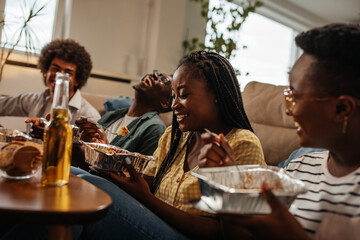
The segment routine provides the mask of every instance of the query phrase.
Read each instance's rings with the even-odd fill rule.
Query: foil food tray
[[[138,153],[130,152],[121,148],[112,145],[97,143],[90,143],[84,142],[85,150],[85,161],[91,165],[104,170],[119,172],[123,171],[124,172],[128,172],[124,167],[125,158],[129,158],[134,168],[140,173],[144,170],[148,162],[154,160],[153,156],[149,156],[143,155]]]
[[[203,168],[192,171],[191,174],[198,177],[201,194],[201,199],[191,203],[201,210],[213,213],[248,214],[267,214],[271,213],[271,209],[265,199],[261,195],[261,186],[264,181],[278,198],[289,208],[292,203],[298,194],[306,192],[307,190],[304,183],[286,174],[284,170],[277,167],[262,167],[251,165],[238,165],[238,166],[207,168]]]
[[[13,141],[28,141],[32,140],[32,138],[26,134],[20,131],[15,129],[1,128],[0,129],[0,142],[8,142],[6,143]]]

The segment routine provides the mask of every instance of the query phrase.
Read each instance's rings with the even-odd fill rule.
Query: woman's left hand
[[[235,164],[234,160],[234,154],[233,150],[224,136],[221,132],[219,135],[211,132],[207,131],[201,135],[202,140],[204,141],[205,145],[201,150],[198,158],[199,160],[199,167],[211,167],[226,166],[230,166]]]
[[[136,170],[134,168],[131,163],[127,164],[125,159],[124,163],[124,167],[128,170],[130,176],[128,177],[124,176],[120,176],[113,172],[109,171],[103,170],[96,168],[101,174],[102,176],[116,184],[118,186],[136,199],[142,202],[142,201],[147,199],[147,196],[152,195],[148,184],[144,178],[140,176]]]

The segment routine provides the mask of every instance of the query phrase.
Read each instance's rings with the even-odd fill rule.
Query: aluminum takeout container
[[[203,168],[192,171],[191,174],[198,178],[201,192],[201,200],[192,203],[193,205],[201,210],[213,213],[248,214],[267,214],[271,213],[271,209],[265,199],[261,195],[261,188],[262,182],[266,182],[276,196],[289,208],[295,198],[298,194],[306,192],[305,184],[301,181],[293,178],[286,174],[284,170],[277,167],[262,167],[251,165],[238,165],[238,166],[207,168]]]
[[[0,142],[10,142],[14,140],[15,141],[28,141],[32,140],[32,138],[26,134],[20,131],[15,129],[1,128],[0,129]]]
[[[155,159],[151,156],[148,156],[137,153],[131,152],[115,146],[106,144],[84,142],[85,150],[85,161],[91,165],[104,170],[119,172],[121,171],[128,172],[124,167],[124,163],[126,156],[131,160],[132,164],[137,171],[137,172],[142,173],[146,166],[149,161],[153,161]]]

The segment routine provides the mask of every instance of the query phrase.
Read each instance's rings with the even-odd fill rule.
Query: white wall
[[[186,29],[191,32],[191,36],[204,36],[205,30],[205,22],[200,16],[200,5],[193,3],[188,3],[189,0],[58,0],[58,10],[56,14],[53,38],[73,38],[85,47],[91,55],[93,63],[93,72],[110,76],[115,76],[131,80],[131,84],[94,78],[90,78],[82,91],[112,97],[125,96],[134,97],[132,86],[138,82],[143,75],[156,69],[169,74],[174,72],[182,56],[182,44]],[[45,89],[40,72],[40,70],[10,65],[6,65],[2,80],[0,84],[0,94],[13,95],[25,92],[39,92]],[[1,123],[9,127],[13,124],[18,125],[12,118],[0,118]],[[25,57],[14,53],[10,59],[27,61]],[[70,14],[67,18],[64,13],[67,3],[71,9]],[[5,0],[0,0],[0,9],[4,9]],[[33,58],[28,61],[36,64],[38,59]]]
[[[102,0],[59,0],[54,32],[54,38],[59,38],[64,35],[74,39],[84,46],[92,56],[93,64],[93,72],[112,76],[116,76],[131,80],[131,84],[91,78],[83,89],[84,92],[96,93],[115,97],[121,95],[133,97],[133,91],[131,87],[139,81],[143,75],[155,69],[168,73],[174,72],[182,55],[182,43],[184,35],[184,29],[194,26],[196,30],[203,28],[200,32],[204,37],[204,23],[193,23],[188,22],[189,17],[195,15],[188,13],[187,0]],[[3,79],[0,83],[0,94],[16,94],[31,91],[42,91],[44,87],[38,70],[21,67],[6,65]],[[70,16],[66,19],[70,22],[68,30],[64,29],[64,11],[66,1],[71,4]],[[198,4],[189,3],[193,5],[190,9],[194,12]],[[13,54],[11,58],[19,61],[19,55]],[[4,7],[5,1],[0,0],[0,9]],[[36,58],[29,61],[36,64]],[[200,18],[200,9],[196,15]]]
[[[165,72],[173,72],[181,56],[182,42],[182,37],[184,26],[186,0],[124,0],[120,1],[116,0],[107,0],[103,1],[93,0],[74,0],[73,5],[71,19],[70,37],[76,39],[86,47],[91,52],[94,62],[94,72],[105,72],[127,76],[131,78],[138,78],[155,68]]]
[[[204,36],[204,22],[196,23],[188,21],[191,16],[194,20],[194,12],[198,4],[190,3],[194,5],[189,9],[193,11],[190,15],[187,0],[77,0],[59,0],[58,9],[53,36],[58,38],[65,34],[84,45],[91,55],[93,62],[93,72],[113,76],[117,76],[132,80],[131,84],[91,78],[83,89],[83,91],[97,94],[115,96],[124,95],[132,97],[134,92],[131,87],[139,81],[143,75],[155,69],[168,73],[174,72],[182,55],[182,45],[185,29],[194,28],[193,34],[199,34]],[[14,66],[6,66],[2,82],[0,82],[0,94],[14,94],[31,91],[41,91],[44,87],[38,70]],[[66,20],[70,20],[69,29],[64,31],[64,11],[66,1],[71,4],[71,15]],[[0,10],[4,7],[5,0],[0,0]],[[17,56],[13,54],[12,59],[18,60]],[[196,14],[200,18],[200,9]],[[36,63],[36,58],[30,62]]]

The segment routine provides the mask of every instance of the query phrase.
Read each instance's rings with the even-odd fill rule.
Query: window
[[[1,45],[7,43],[6,47],[10,46],[17,42],[20,30],[25,19],[29,14],[31,8],[35,4],[35,9],[39,9],[41,6],[45,5],[45,6],[41,13],[30,22],[29,25],[32,30],[31,33],[35,50],[36,52],[40,52],[40,51],[45,44],[51,41],[52,37],[55,13],[56,8],[57,4],[57,0],[7,0],[5,4],[4,16],[5,20],[5,26],[1,34]],[[24,33],[15,49],[21,51],[25,51],[25,38]]]
[[[275,85],[288,85],[288,72],[292,64],[293,64],[292,59],[295,49],[293,44],[294,38],[294,30],[272,20],[255,13],[251,13],[242,26],[240,30],[239,48],[236,52],[236,57],[230,60],[230,61],[234,68],[240,70],[241,74],[238,78],[242,91],[248,82],[255,81],[274,84]],[[211,0],[209,4],[216,4],[217,0]],[[222,31],[226,34],[225,26]]]

